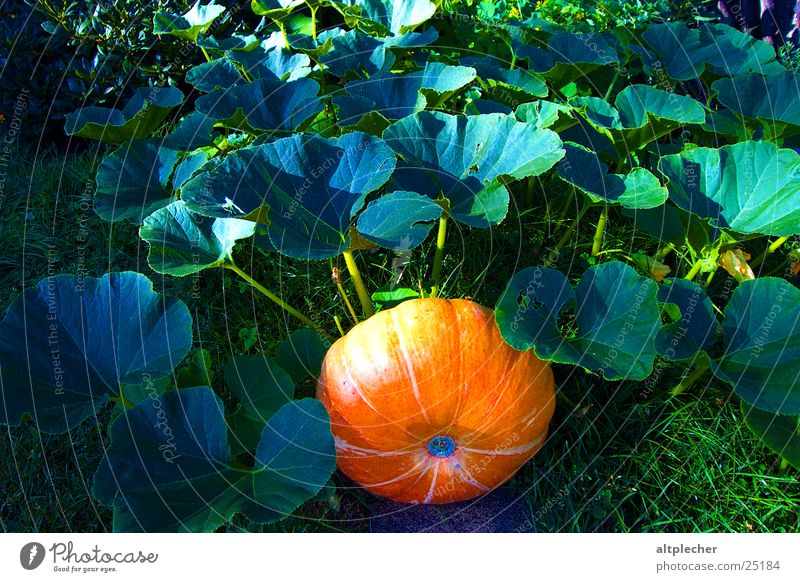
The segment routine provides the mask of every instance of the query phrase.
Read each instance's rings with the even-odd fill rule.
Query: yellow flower
[[[512,18],[520,18],[521,14],[516,6],[513,6],[509,12],[509,17]]]

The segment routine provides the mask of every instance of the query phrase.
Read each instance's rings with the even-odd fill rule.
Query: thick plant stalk
[[[447,223],[447,217],[443,214],[440,218],[437,239],[437,244],[434,258],[434,262],[432,275],[433,281],[433,286],[431,292],[430,297],[436,297],[438,294],[440,286],[440,280],[446,235]]]
[[[696,364],[695,369],[676,386],[671,390],[671,394],[674,396],[680,395],[693,385],[710,367],[709,362],[703,362]]]
[[[578,225],[580,221],[588,210],[590,206],[589,204],[585,204],[579,211],[577,216],[575,220],[571,223],[558,242],[552,252],[556,255],[571,236],[573,232]]]
[[[763,253],[750,263],[750,267],[753,268],[759,266],[769,255],[773,253],[780,248],[783,244],[789,240],[789,237],[780,237],[774,241],[765,249]]]
[[[339,270],[337,267],[333,267],[332,272],[332,277],[343,300],[353,320],[354,324],[359,324],[359,319],[341,283],[341,279]]]
[[[362,307],[363,315],[367,318],[371,317],[375,312],[369,295],[367,291],[351,250],[343,253],[348,270],[352,278]]]
[[[598,222],[593,240],[593,244],[591,254],[594,257],[598,255],[602,247],[603,237],[608,218],[608,204],[605,204],[602,211]]]
[[[702,266],[702,260],[697,260],[693,265],[689,272],[688,272],[684,278],[689,281],[692,281],[699,272]]]
[[[223,267],[237,273],[243,279],[261,293],[279,306],[287,312],[301,321],[305,324],[314,329],[321,331],[316,323],[296,309],[284,301],[261,284],[256,281],[249,275],[234,264],[230,263],[225,263]]]

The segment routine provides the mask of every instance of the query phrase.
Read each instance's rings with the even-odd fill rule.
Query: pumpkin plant
[[[685,369],[676,396],[710,371],[743,401],[745,423],[788,464],[800,468],[796,431],[800,414],[800,293],[781,259],[800,234],[798,133],[791,112],[800,107],[793,77],[766,44],[724,25],[654,24],[645,30],[579,34],[523,20],[484,26],[476,21],[454,47],[440,42],[449,24],[428,0],[252,1],[252,9],[265,18],[264,34],[248,37],[205,36],[219,7],[184,15],[157,14],[155,30],[201,48],[206,60],[187,71],[183,88],[155,87],[137,93],[122,109],[84,109],[67,118],[66,132],[114,145],[97,170],[96,212],[106,220],[132,222],[149,248],[148,268],[159,275],[200,277],[222,268],[287,313],[286,328],[299,324],[271,358],[234,355],[221,383],[207,374],[172,375],[192,346],[192,319],[180,300],[155,293],[144,273],[111,273],[100,279],[48,278],[22,295],[0,324],[1,422],[14,425],[30,414],[44,431],[66,431],[113,401],[109,449],[95,476],[94,495],[114,509],[116,530],[214,530],[240,514],[255,523],[272,523],[323,491],[335,465],[370,492],[409,502],[440,503],[474,497],[510,479],[544,442],[556,395],[551,367],[573,366],[612,381],[644,381],[659,361]],[[487,300],[494,312],[459,294],[458,271],[448,271],[448,244],[456,227],[466,241],[511,220],[520,223],[520,267],[492,274],[505,280]],[[313,260],[329,266],[342,303],[337,312],[289,302],[281,280],[256,280],[253,265],[278,261],[294,265]],[[420,257],[429,249],[428,264],[419,279],[371,268],[365,278],[362,256]],[[617,224],[635,231],[636,248],[622,248],[609,232]],[[737,273],[732,293],[719,292],[719,266]],[[296,398],[295,385],[316,381],[318,399]],[[358,299],[350,300],[343,285],[345,270]],[[383,279],[386,285],[371,293],[367,283]],[[744,249],[763,250],[749,264]],[[531,243],[532,232],[553,246]]]

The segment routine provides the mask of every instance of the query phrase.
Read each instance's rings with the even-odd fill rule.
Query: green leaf
[[[299,383],[310,377],[316,379],[320,374],[323,360],[330,345],[329,341],[325,340],[315,331],[305,328],[291,332],[288,338],[279,344],[275,355],[282,367],[291,377],[295,383]]]
[[[214,139],[212,133],[216,121],[213,119],[197,111],[194,111],[181,119],[170,134],[165,137],[162,142],[162,147],[179,151],[189,152],[201,147],[210,146],[214,144]]]
[[[383,185],[395,167],[395,155],[380,138],[353,131],[340,137],[327,139],[311,134],[297,134],[262,145],[242,149],[228,156],[219,164],[188,181],[182,188],[182,198],[191,210],[210,216],[221,217],[244,216],[254,211],[266,203],[270,208],[270,223],[267,228],[273,247],[288,256],[310,260],[333,257],[350,247],[349,230],[352,220],[363,205],[367,194]]]
[[[211,26],[214,20],[225,11],[225,7],[217,5],[212,2],[203,7],[198,0],[189,11],[181,15],[172,14],[162,10],[156,11],[153,18],[153,34],[169,34],[193,43],[197,41],[198,35],[207,31]]]
[[[575,122],[570,115],[571,109],[569,106],[543,100],[537,100],[532,102],[523,104],[516,108],[515,115],[518,120],[531,124],[538,128],[543,129],[551,128],[555,131],[559,131],[568,127],[572,126]]]
[[[663,285],[659,287],[657,298],[659,302],[678,306],[680,315],[677,320],[664,325],[659,331],[655,339],[655,347],[659,354],[667,359],[676,361],[692,359],[701,351],[707,351],[713,346],[718,327],[712,303],[701,286],[684,279],[665,279]]]
[[[372,294],[371,299],[380,309],[390,309],[409,299],[420,298],[419,292],[413,289],[390,285],[381,288]]]
[[[365,74],[370,76],[382,71],[388,71],[394,63],[396,59],[394,55],[388,48],[387,44],[381,40],[357,30],[352,30],[331,39],[331,50],[319,57],[319,61],[326,66],[329,72],[339,77],[343,77],[351,71],[361,75]]]
[[[95,211],[103,220],[114,221],[126,219],[135,224],[141,224],[143,218],[170,203],[173,198],[172,190],[168,187],[169,179],[178,158],[176,151],[161,146],[161,140],[153,138],[148,140],[135,141],[122,146],[104,158],[97,171],[94,204]]]
[[[399,251],[415,248],[427,238],[433,226],[432,221],[438,219],[442,212],[442,207],[426,196],[412,192],[395,191],[370,203],[359,216],[357,224],[358,233],[366,239],[375,243],[384,248]]]
[[[782,149],[770,142],[747,141],[720,148],[695,148],[681,153],[661,157],[658,168],[668,179],[669,197],[676,205],[705,219],[711,220],[712,224],[746,234],[789,236],[800,233],[800,208],[797,204],[800,188],[800,156],[792,150]]]
[[[800,84],[800,74],[786,73],[769,76],[758,74],[741,75],[730,79],[726,78],[720,79],[712,85],[712,90],[716,92],[719,102],[729,109],[744,117],[758,121],[768,136],[780,137],[800,132],[800,94],[797,89]]]
[[[36,287],[27,289],[13,302],[0,326],[0,365],[3,381],[0,385],[0,423],[17,425],[25,414],[32,414],[38,429],[44,432],[62,432],[72,428],[86,418],[96,413],[109,397],[119,395],[119,385],[145,383],[169,374],[188,352],[192,343],[192,318],[183,302],[154,293],[150,280],[137,272],[107,273],[100,279],[70,275],[60,275],[43,279]]]
[[[618,94],[615,101],[616,110],[602,99],[594,97],[581,97],[573,99],[573,105],[583,108],[583,115],[594,128],[611,139],[620,158],[624,158],[629,151],[635,150],[679,128],[689,124],[701,124],[705,122],[705,109],[699,102],[690,97],[680,95],[645,85],[629,85]]]
[[[605,66],[616,66],[619,62],[619,57],[614,49],[603,36],[593,33],[556,32],[549,39],[546,51],[534,46],[524,45],[518,42],[513,42],[514,52],[520,58],[528,60],[530,69],[548,79],[552,85],[559,88],[577,79],[584,77],[593,70]]]
[[[644,168],[634,168],[627,174],[609,174],[607,165],[600,160],[595,153],[577,144],[566,142],[564,146],[566,151],[565,157],[559,162],[557,172],[562,179],[587,194],[593,202],[604,201],[618,203],[627,208],[640,209],[654,208],[662,205],[668,197],[667,191],[653,174]]]
[[[712,361],[712,369],[716,376],[732,385],[734,392],[747,402],[763,410],[788,415],[800,415],[800,291],[785,280],[769,277],[762,277],[757,279],[744,281],[737,287],[724,311],[723,331],[725,350],[722,356]]]
[[[497,179],[502,176],[521,178],[540,175],[550,169],[564,154],[561,141],[556,133],[517,121],[512,116],[499,114],[469,116],[451,115],[438,112],[423,111],[399,121],[386,129],[382,137],[408,163],[399,166],[392,179],[398,189],[421,193],[435,199],[443,194],[450,202],[450,214],[458,221],[472,226],[485,227],[500,222],[507,213],[509,193]],[[523,149],[512,144],[526,144]]]
[[[252,236],[255,232],[256,223],[245,220],[229,218],[212,219],[192,212],[186,207],[186,202],[177,201],[145,218],[139,232],[141,238],[149,243],[148,264],[156,272],[180,277],[196,273],[219,264],[231,255],[237,240]]]
[[[461,59],[461,64],[475,69],[479,77],[487,81],[493,81],[500,86],[499,90],[489,92],[490,96],[494,93],[507,97],[507,93],[503,95],[503,89],[510,90],[518,90],[526,95],[521,96],[523,101],[528,101],[533,97],[542,98],[548,96],[548,88],[543,78],[539,75],[523,69],[509,69],[503,66],[503,61],[492,56],[484,57],[469,57]],[[512,108],[517,105],[513,99],[511,104]],[[499,100],[509,102],[508,98]]]
[[[236,85],[226,90],[221,89],[215,90],[199,98],[196,103],[196,110],[229,127],[253,132],[270,131],[296,131],[302,123],[321,112],[324,106],[318,95],[320,87],[316,81],[304,78],[287,82],[264,78],[245,84]]]
[[[177,370],[176,375],[176,388],[188,388],[205,385],[209,386],[213,384],[213,374],[211,357],[207,349],[196,349],[190,355],[186,363]]]
[[[255,14],[268,16],[272,18],[279,18],[292,12],[293,9],[303,4],[305,0],[251,0],[251,8]]]
[[[114,500],[114,530],[124,532],[212,532],[240,513],[258,523],[272,522],[286,517],[302,503],[317,494],[327,482],[335,466],[335,451],[326,411],[318,401],[307,399],[287,403],[267,421],[256,450],[254,467],[246,468],[233,464],[221,400],[208,387],[197,387],[167,393],[127,411],[113,422],[110,428],[111,443],[95,477],[94,491],[103,501]]]
[[[81,109],[66,115],[65,132],[70,135],[116,143],[145,138],[153,134],[172,109],[183,103],[183,94],[179,89],[172,87],[145,87],[136,90],[131,98],[122,110],[92,106]]]
[[[237,356],[230,360],[224,371],[225,384],[239,402],[238,408],[228,416],[228,423],[236,450],[248,451],[255,450],[267,421],[284,405],[293,400],[295,388],[292,378],[275,362],[261,356]]]
[[[642,35],[655,54],[655,58],[645,62],[653,72],[664,69],[670,78],[685,81],[700,77],[708,69],[717,75],[737,76],[750,72],[769,74],[781,71],[783,67],[776,61],[775,50],[770,45],[730,26],[722,24],[702,23],[699,28],[688,28],[685,24],[678,22],[651,25]]]
[[[495,308],[496,321],[506,342],[517,350],[533,349],[540,358],[559,363],[579,365],[588,371],[597,373],[610,380],[643,380],[651,373],[656,353],[654,339],[661,326],[660,313],[656,299],[657,287],[655,281],[639,276],[630,266],[615,261],[589,267],[574,291],[565,276],[556,270],[538,267],[525,269],[514,275]],[[560,330],[559,317],[567,307],[575,307],[574,328],[565,332]]]
[[[428,20],[436,13],[436,4],[428,0],[341,0],[335,3],[334,7],[341,5],[359,8],[361,17],[381,25],[395,35],[399,34],[404,29],[411,29]]]
[[[742,401],[741,408],[748,428],[773,452],[779,455],[795,468],[800,470],[800,428],[798,416],[787,416],[761,410]]]
[[[436,93],[443,93],[455,91],[475,80],[475,70],[469,67],[451,66],[436,62],[426,64],[423,70],[398,75],[390,74],[376,74],[365,80],[351,81],[344,86],[349,95],[334,97],[333,102],[339,109],[339,117],[344,125],[351,126],[357,124],[363,116],[375,110],[388,119],[394,120],[403,118],[425,108],[426,100],[419,92],[425,90]]]

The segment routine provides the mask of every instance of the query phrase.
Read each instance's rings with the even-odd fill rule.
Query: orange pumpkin
[[[447,503],[474,498],[504,483],[542,447],[555,406],[554,381],[549,365],[536,357],[532,351],[519,352],[503,341],[491,310],[467,300],[427,298],[406,301],[355,326],[346,336],[336,341],[325,357],[316,393],[330,414],[340,470],[372,493],[398,501],[413,503]]]

